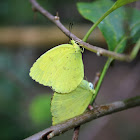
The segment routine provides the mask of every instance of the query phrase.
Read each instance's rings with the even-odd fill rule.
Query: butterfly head
[[[71,40],[70,42],[72,45],[76,44],[75,40]]]
[[[94,87],[92,83],[90,81],[89,83],[89,87],[92,91],[94,88]]]

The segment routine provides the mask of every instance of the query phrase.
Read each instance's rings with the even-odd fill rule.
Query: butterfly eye
[[[92,89],[94,89],[94,87],[92,83],[90,81],[89,83],[89,87]]]

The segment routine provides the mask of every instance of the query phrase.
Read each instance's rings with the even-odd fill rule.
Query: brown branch
[[[95,107],[97,108],[91,111],[88,111],[84,113],[83,114],[73,118],[60,124],[53,126],[42,131],[36,134],[25,139],[26,140],[46,140],[58,135],[76,127],[77,127],[90,121],[101,117],[110,114],[124,110],[128,109],[133,107],[140,106],[140,96],[135,96],[137,97],[130,98],[123,101],[117,101],[109,104],[97,106]]]
[[[78,126],[74,128],[74,130],[72,140],[78,140],[79,133],[80,127],[81,126]]]
[[[99,72],[97,72],[95,78],[93,82],[94,88],[95,89],[99,80],[100,76],[101,73]]]
[[[54,16],[42,7],[35,1],[37,0],[30,0],[31,3],[34,11],[37,11],[47,18],[55,24],[56,24],[57,27],[66,35],[70,38],[72,39],[80,41],[79,44],[84,47],[84,48],[88,50],[104,56],[111,57],[118,60],[125,61],[131,61],[132,59],[131,60],[130,56],[125,55],[123,54],[119,54],[111,51],[105,50],[107,49],[100,48],[96,46],[91,45],[88,43],[84,42],[76,36],[74,34],[70,33],[71,32],[67,29],[65,27],[60,21],[58,16]]]

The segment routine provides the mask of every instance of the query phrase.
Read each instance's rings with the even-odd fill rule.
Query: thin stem
[[[97,85],[101,74],[99,73],[101,72],[97,72],[93,82],[94,88],[95,89]]]
[[[107,71],[110,65],[113,60],[112,58],[108,58],[101,73],[99,80],[95,89],[95,93],[91,101],[91,104],[93,104],[93,103],[96,98],[99,91],[104,78]]]
[[[93,31],[102,20],[113,11],[114,11],[114,5],[105,13],[104,14],[104,15],[97,20],[99,21],[96,21],[86,34],[83,39],[83,41],[85,41],[86,42],[88,38]]]
[[[133,49],[130,55],[131,60],[132,60],[136,57],[138,52],[139,52],[140,48],[140,39],[139,39]]]
[[[81,126],[78,126],[74,128],[74,130],[72,140],[78,140],[79,133],[80,127]]]

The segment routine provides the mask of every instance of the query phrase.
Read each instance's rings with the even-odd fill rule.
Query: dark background
[[[0,140],[19,140],[27,137],[50,126],[51,126],[50,102],[53,91],[50,88],[40,85],[32,80],[29,76],[29,71],[32,65],[39,56],[49,49],[57,45],[64,43],[68,43],[69,39],[52,23],[47,19],[37,13],[33,13],[31,6],[28,0],[1,0],[0,3]],[[111,140],[109,139],[118,140],[140,140],[140,112],[139,108],[134,108],[128,110],[100,118],[82,126],[80,132],[80,140]],[[113,65],[107,73],[98,96],[96,100],[96,104],[110,103],[114,101],[121,100],[138,95],[139,95],[140,91],[140,55],[139,53],[135,60],[131,63],[115,61]],[[80,38],[84,36],[92,24],[92,23],[83,19],[76,9],[76,0],[58,0],[38,0],[43,6],[45,8],[54,15],[58,12],[61,20],[69,29],[69,23],[73,23],[72,32]],[[99,57],[95,54],[85,50],[83,57],[85,72],[85,78],[92,82],[94,79],[96,72],[101,71],[107,58],[105,57]],[[98,29],[89,37],[89,42],[93,44],[107,49],[105,41]],[[53,139],[66,139],[70,140],[72,136],[72,130],[60,136]],[[139,9],[140,9],[140,3],[139,1],[131,5]]]

